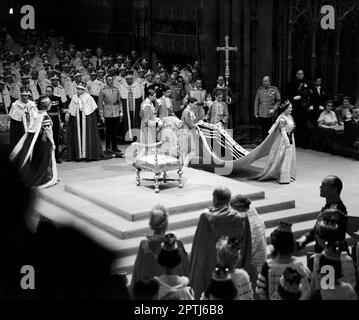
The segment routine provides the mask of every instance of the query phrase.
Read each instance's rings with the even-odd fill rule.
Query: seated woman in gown
[[[42,99],[38,108],[38,113],[34,116],[34,120],[32,125],[22,137],[13,150],[10,156],[10,160],[15,164],[23,178],[25,183],[30,187],[35,187],[41,189],[55,185],[58,181],[57,168],[55,157],[55,146],[52,129],[52,122],[50,116],[46,113],[51,107],[51,101],[48,97]]]
[[[265,166],[261,173],[252,178],[262,181],[274,179],[283,184],[287,184],[294,181],[296,177],[296,152],[294,135],[295,123],[291,114],[293,109],[291,103],[287,101],[278,109],[282,112],[279,116],[269,132],[270,134],[276,130],[278,134],[272,146]]]
[[[338,120],[336,115],[334,111],[333,110],[333,102],[334,101],[330,100],[325,103],[325,109],[320,115],[317,121],[318,121],[318,126],[321,128],[326,128],[330,129],[338,125]]]
[[[161,250],[162,244],[166,239],[165,235],[168,227],[168,212],[166,208],[160,205],[157,205],[152,209],[150,217],[149,225],[154,234],[145,236],[143,240],[141,241],[134,266],[132,280],[132,289],[139,279],[150,278],[156,276],[160,276],[163,272],[162,266],[157,262],[157,258]],[[180,276],[189,276],[189,261],[187,253],[181,241],[176,239],[177,246],[181,257],[181,262],[175,269],[175,273]]]

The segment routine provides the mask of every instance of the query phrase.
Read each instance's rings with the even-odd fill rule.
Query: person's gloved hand
[[[304,236],[303,236],[298,239],[296,241],[297,246],[298,250],[300,250],[304,248],[305,246],[306,237]]]

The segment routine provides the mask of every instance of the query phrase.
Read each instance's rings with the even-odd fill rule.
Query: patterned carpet
[[[260,126],[256,125],[239,125],[241,126],[237,126],[234,130],[233,137],[235,141],[243,147],[246,148],[254,148],[260,144],[261,142],[261,130]]]

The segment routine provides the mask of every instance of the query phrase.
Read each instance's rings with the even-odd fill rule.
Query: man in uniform
[[[315,252],[320,253],[325,249],[318,241],[318,238],[316,237],[317,229],[317,225],[324,219],[328,209],[338,210],[331,218],[337,223],[339,233],[339,237],[345,247],[347,246],[345,241],[348,218],[347,215],[347,209],[343,202],[341,198],[341,192],[343,188],[343,184],[340,178],[336,176],[330,175],[323,179],[320,188],[320,196],[326,199],[325,204],[320,211],[315,224],[313,228],[298,239],[297,240],[297,244],[299,249],[301,249],[311,242],[315,240],[315,244],[314,248]]]
[[[172,102],[173,110],[176,116],[180,119],[181,119],[183,110],[181,109],[183,98],[184,100],[185,95],[185,91],[182,85],[178,83],[177,78],[175,74],[171,74],[170,78],[171,82],[169,86],[171,92],[170,97]]]
[[[60,78],[56,75],[55,75],[49,80],[51,80],[51,84],[53,88],[53,93],[55,96],[60,97],[63,104],[65,104],[67,101],[66,93],[64,87],[60,84],[59,83]]]
[[[98,79],[98,73],[94,72],[91,75],[91,81],[87,83],[87,88],[91,96],[92,96],[96,103],[98,103],[100,92],[105,86],[105,85],[102,81]]]
[[[99,113],[101,120],[105,123],[106,149],[105,153],[108,155],[113,155],[119,158],[123,157],[121,152],[117,146],[117,130],[122,114],[119,90],[114,86],[113,81],[113,76],[107,74],[106,79],[106,84],[101,90],[99,95],[98,102]]]
[[[265,76],[263,79],[262,86],[258,90],[255,98],[254,109],[254,113],[255,117],[260,119],[262,130],[262,142],[267,137],[269,129],[271,128],[273,116],[275,112],[278,108],[280,104],[281,98],[279,91],[277,87],[271,85],[271,81],[269,76]]]
[[[114,79],[114,86],[118,88],[119,88],[120,84],[122,84],[125,80],[126,72],[126,68],[123,63],[118,67],[119,75],[115,76]]]

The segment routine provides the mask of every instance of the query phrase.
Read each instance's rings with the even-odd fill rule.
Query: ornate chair
[[[179,188],[183,188],[183,182],[182,178],[183,172],[182,170],[183,166],[183,158],[181,149],[178,145],[172,146],[163,142],[159,142],[151,144],[134,143],[132,144],[135,148],[135,157],[132,165],[135,167],[137,175],[136,182],[137,180],[137,186],[141,185],[142,180],[154,181],[155,193],[159,193],[160,189],[159,188],[160,182],[165,183],[169,181],[178,181],[179,185]],[[154,178],[150,179],[145,178],[141,179],[140,175],[142,170],[152,172],[154,173]],[[173,171],[177,169],[178,179],[170,179],[166,176],[168,171]]]

